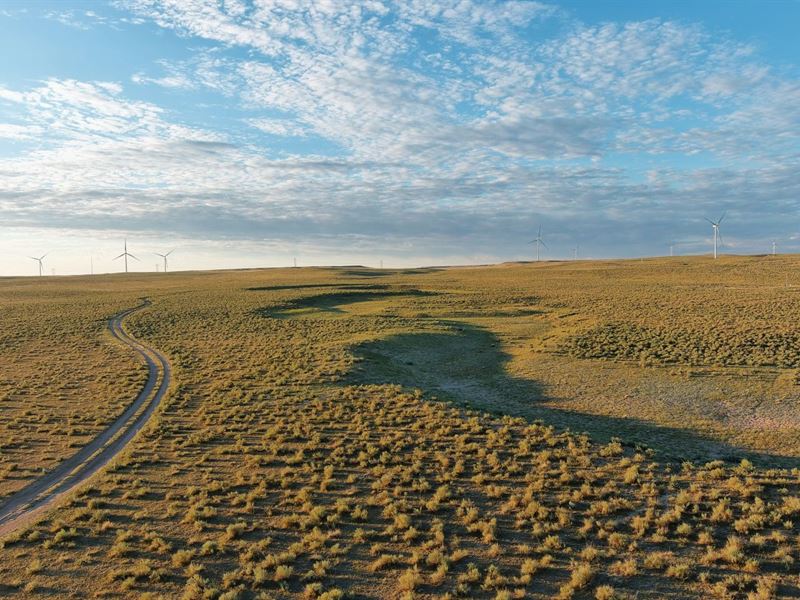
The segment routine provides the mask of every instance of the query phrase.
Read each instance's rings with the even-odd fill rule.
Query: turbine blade
[[[718,225],[721,224],[721,223],[725,217],[727,213],[727,211],[724,211],[722,215],[717,222]]]
[[[711,220],[707,218],[704,218],[706,221],[715,226],[718,224],[716,223]]]
[[[135,256],[131,254],[128,253],[128,257],[129,256],[134,259],[138,261],[140,260]]]
[[[167,256],[168,256],[176,250],[174,249],[171,250],[164,255]]]
[[[111,260],[116,260],[125,256],[125,254],[123,253],[116,257]]]
[[[546,243],[542,240],[540,240],[540,242],[544,248],[549,249]]]

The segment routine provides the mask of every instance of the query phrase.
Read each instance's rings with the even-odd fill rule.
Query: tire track
[[[160,352],[145,345],[131,336],[124,330],[123,322],[126,317],[149,306],[151,302],[145,298],[141,305],[121,312],[109,319],[106,327],[119,342],[128,346],[144,360],[148,368],[148,378],[144,387],[136,398],[115,421],[77,452],[46,473],[6,499],[0,507],[0,536],[4,536],[28,522],[93,475],[123,450],[148,420],[160,403],[170,384],[171,372],[169,362]]]

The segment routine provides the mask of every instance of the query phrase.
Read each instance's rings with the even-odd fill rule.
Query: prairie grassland
[[[107,425],[138,392],[146,376],[143,366],[134,361],[131,355],[113,341],[106,331],[106,319],[123,308],[137,304],[135,295],[113,297],[88,293],[81,287],[71,288],[70,284],[54,284],[49,281],[12,280],[0,283],[0,436],[0,498],[6,496],[83,445]]]
[[[773,259],[701,259],[499,266],[490,268],[393,271],[354,269],[297,269],[61,280],[32,292],[43,302],[54,302],[68,286],[75,302],[94,309],[69,317],[88,343],[99,335],[90,325],[104,306],[112,313],[146,294],[153,306],[131,317],[128,330],[171,357],[175,387],[153,419],[120,460],[42,520],[5,539],[0,554],[0,594],[19,597],[286,598],[767,598],[800,595],[800,470],[782,465],[797,456],[797,380],[792,361],[769,364],[779,352],[761,347],[756,364],[743,363],[718,340],[748,336],[766,322],[789,336],[797,309],[794,288],[786,286],[785,275],[800,266],[794,257]],[[617,336],[606,353],[601,352],[609,327],[627,326],[658,334]],[[44,386],[36,390],[42,406],[57,410],[59,397]],[[53,357],[66,375],[80,357],[68,351]],[[116,364],[117,377],[135,377],[139,366]],[[29,314],[25,326],[52,340]],[[720,321],[712,339],[703,316]],[[0,282],[5,299],[19,281]],[[701,359],[684,359],[695,345]]]
[[[537,382],[543,391],[537,409],[544,405],[557,411],[548,419],[585,431],[584,419],[569,419],[562,411],[599,417],[587,425],[592,432],[642,441],[675,458],[739,455],[743,448],[769,455],[797,457],[800,452],[800,412],[797,405],[800,346],[796,325],[800,309],[800,261],[793,257],[725,257],[712,265],[705,259],[668,259],[551,265],[540,268],[529,285],[539,297],[540,330],[532,332],[525,320],[503,319],[477,320],[481,327],[496,334],[507,359],[504,370],[518,380]],[[479,275],[492,290],[502,286],[499,268]],[[526,276],[510,266],[509,281],[519,282]]]

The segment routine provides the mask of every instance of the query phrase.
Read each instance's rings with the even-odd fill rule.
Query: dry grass
[[[796,429],[728,433],[701,401],[690,416],[659,411],[658,387],[642,389],[647,378],[686,383],[687,375],[669,370],[709,368],[700,379],[715,389],[765,390],[770,377],[786,385],[781,367],[752,385],[739,366],[662,366],[575,357],[564,349],[615,318],[633,324],[684,322],[673,311],[700,312],[701,284],[750,287],[723,297],[734,321],[738,304],[748,304],[747,322],[759,308],[776,319],[785,289],[765,285],[788,265],[742,259],[739,271],[723,260],[711,269],[707,261],[516,266],[382,274],[310,269],[130,277],[85,288],[80,280],[55,280],[41,289],[12,280],[0,283],[4,299],[22,285],[36,302],[51,302],[68,287],[75,294],[69,302],[92,308],[68,318],[87,344],[98,337],[101,318],[147,294],[154,306],[131,318],[129,329],[170,356],[177,386],[124,457],[42,521],[6,540],[0,553],[0,593],[8,596],[234,598],[559,598],[774,597],[799,594],[796,566],[800,553],[800,471],[779,468],[778,459],[756,452],[771,440],[784,439],[785,454],[796,455]],[[39,329],[32,312],[23,325],[42,339],[54,339],[59,320]],[[751,450],[751,462],[712,460],[723,446],[732,454]],[[625,410],[647,413],[647,419],[622,417],[614,391],[628,396]],[[58,407],[58,393],[44,386],[35,393],[43,405]],[[668,460],[688,440],[685,451],[707,459],[682,463]],[[58,367],[68,374],[80,357],[69,351],[58,356]],[[750,405],[755,414],[775,409],[757,395]],[[653,448],[631,445],[627,433],[654,440]],[[138,368],[132,361],[115,372],[135,378]],[[690,295],[664,292],[692,288]]]
[[[68,284],[32,285],[33,282],[10,280],[0,285],[0,418],[0,498],[21,488],[30,480],[74,452],[110,423],[138,391],[146,378],[146,369],[126,350],[114,342],[105,330],[107,318],[120,310],[137,304],[136,296],[131,294],[90,294]]]

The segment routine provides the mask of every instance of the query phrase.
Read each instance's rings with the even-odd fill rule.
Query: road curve
[[[107,325],[110,332],[117,340],[133,349],[146,362],[148,369],[148,380],[137,397],[116,420],[76,453],[60,463],[54,468],[4,500],[0,508],[0,536],[6,535],[43,512],[55,502],[97,472],[121,451],[144,425],[161,402],[170,384],[171,374],[169,362],[160,352],[145,345],[131,336],[124,330],[123,322],[126,317],[150,305],[149,299],[144,299],[141,305],[121,312],[109,319]]]

